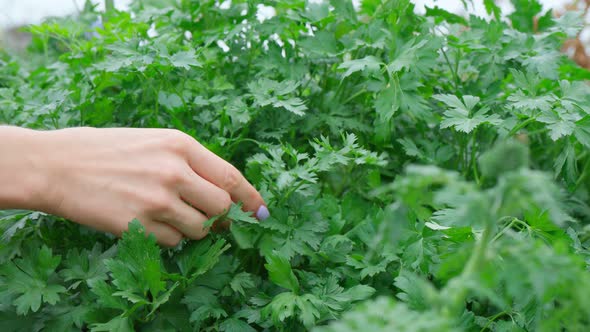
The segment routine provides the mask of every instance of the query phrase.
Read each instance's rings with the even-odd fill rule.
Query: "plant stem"
[[[500,312],[489,318],[488,317],[488,322],[485,327],[483,327],[480,331],[480,332],[487,331],[490,325],[498,318],[504,315],[509,314],[509,312],[505,310],[505,311]]]
[[[454,79],[453,81],[454,87],[457,92],[459,92],[458,82],[460,81],[457,74],[454,69],[453,65],[451,64],[449,59],[444,49],[441,48],[441,51],[445,60],[445,61],[449,67]]]
[[[467,264],[461,275],[463,277],[467,277],[477,272],[477,269],[480,267],[484,260],[485,253],[490,242],[491,237],[493,230],[493,223],[487,222],[486,226],[483,232],[481,237],[476,244],[473,252],[469,259]]]
[[[508,135],[509,137],[514,135],[515,134],[521,129],[525,127],[530,123],[536,120],[536,119],[531,117],[524,121],[519,124],[510,131]]]
[[[478,171],[477,166],[477,148],[476,150],[477,142],[477,129],[479,128],[475,128],[472,134],[471,151],[470,162],[473,172],[474,178],[478,186],[479,184],[480,186],[480,180]],[[466,170],[467,174],[468,170]]]
[[[346,99],[343,103],[344,104],[346,104],[352,100],[366,92],[366,89],[362,88],[364,89],[361,89],[357,92]]]
[[[506,226],[499,232],[498,232],[490,242],[494,242],[496,241],[510,229],[516,224],[522,224],[520,225],[528,229],[529,228],[528,224],[525,223],[516,218],[513,218],[510,223]]]
[[[485,260],[485,255],[492,236],[494,223],[491,220],[487,222],[481,237],[477,242],[473,251],[465,267],[460,275],[449,282],[444,291],[450,299],[447,305],[443,309],[443,313],[449,317],[456,317],[458,312],[464,307],[464,303],[468,292],[467,282],[481,267]]]
[[[588,173],[590,170],[590,160],[586,162],[581,174],[580,175],[574,186],[574,187],[572,190],[572,192],[576,192],[580,185],[581,185],[588,175]]]
[[[105,0],[105,10],[107,13],[110,12],[114,11],[115,7],[114,4],[114,0]]]

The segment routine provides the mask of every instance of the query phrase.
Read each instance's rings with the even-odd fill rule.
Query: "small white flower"
[[[281,47],[285,46],[284,45],[284,42],[281,40],[278,34],[275,33],[270,36],[269,35],[269,39],[274,41]]]
[[[266,6],[262,4],[258,4],[257,7],[257,11],[256,16],[259,21],[262,22],[275,16],[276,16],[276,12],[275,8],[270,6]]]
[[[152,24],[147,32],[148,37],[153,38],[158,36],[158,33],[155,27],[155,25],[153,22]]]
[[[313,27],[308,21],[306,24],[307,32],[305,33],[309,36],[314,36],[314,32]]]
[[[219,5],[219,8],[223,10],[226,10],[230,8],[232,3],[231,0],[227,0],[225,1]]]
[[[230,49],[226,43],[222,40],[217,40],[216,44],[217,44],[218,48],[219,46],[223,51],[223,52],[227,53]]]

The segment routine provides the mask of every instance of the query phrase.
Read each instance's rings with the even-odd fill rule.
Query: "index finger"
[[[269,213],[265,203],[261,195],[246,179],[238,169],[209,150],[195,140],[194,148],[189,153],[189,163],[191,167],[198,175],[219,187],[229,193],[234,202],[242,202],[245,210],[254,212],[257,218],[261,220],[268,218]]]

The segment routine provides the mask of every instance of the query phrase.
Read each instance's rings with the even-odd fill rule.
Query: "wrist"
[[[0,209],[24,209],[46,211],[49,201],[46,194],[51,187],[50,174],[44,164],[47,153],[52,153],[46,146],[44,132],[15,127],[0,126]]]

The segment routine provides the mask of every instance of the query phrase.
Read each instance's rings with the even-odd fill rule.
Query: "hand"
[[[209,232],[202,226],[209,216],[225,212],[234,200],[244,202],[244,209],[255,212],[259,220],[268,217],[268,211],[261,196],[237,169],[205,148],[191,137],[179,131],[164,129],[113,129],[73,128],[54,131],[35,132],[36,141],[33,154],[28,154],[31,168],[43,173],[44,188],[38,192],[42,195],[29,202],[30,208],[61,216],[96,229],[119,235],[126,229],[129,221],[136,218],[144,225],[148,233],[154,233],[160,243],[167,246],[175,246],[182,238],[201,239]]]

